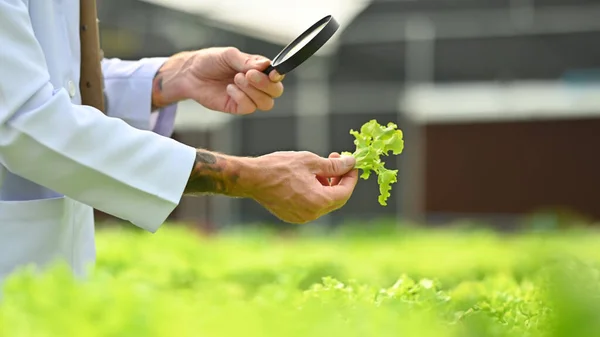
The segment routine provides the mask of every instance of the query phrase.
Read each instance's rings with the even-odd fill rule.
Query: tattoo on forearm
[[[172,84],[178,82],[178,79],[183,78],[181,75],[189,71],[189,69],[193,66],[197,53],[193,52],[181,52],[169,58],[158,70],[153,80],[152,87],[152,110],[164,107],[181,99],[179,90],[174,90],[171,88]],[[174,93],[176,97],[172,97]]]
[[[215,194],[231,195],[239,177],[232,165],[227,159],[202,150],[197,150],[194,167],[185,190],[185,194],[190,195]]]
[[[158,105],[157,103],[157,99],[161,97],[163,88],[163,75],[159,72],[155,77],[153,81],[152,90],[152,101],[151,108],[153,111],[163,107]]]
[[[157,89],[158,91],[162,91],[163,89],[163,78],[162,74],[159,74],[156,80]]]
[[[216,156],[210,153],[202,151],[198,151],[196,154],[196,163],[211,164],[216,164],[217,160]]]

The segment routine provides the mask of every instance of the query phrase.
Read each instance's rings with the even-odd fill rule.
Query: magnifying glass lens
[[[315,29],[289,50],[285,54],[281,60],[278,63],[284,62],[285,61],[290,57],[300,50],[314,38],[327,24],[327,22],[321,25]]]
[[[272,64],[262,72],[268,75],[275,69],[282,75],[288,73],[297,67],[309,58],[332,37],[339,27],[337,22],[330,14],[312,25],[282,50],[273,60]]]

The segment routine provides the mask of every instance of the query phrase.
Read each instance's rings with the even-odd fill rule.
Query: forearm
[[[184,194],[189,195],[218,194],[233,197],[249,197],[252,187],[252,178],[254,174],[255,167],[253,158],[231,156],[209,151],[202,149],[197,149],[194,166],[185,189]]]

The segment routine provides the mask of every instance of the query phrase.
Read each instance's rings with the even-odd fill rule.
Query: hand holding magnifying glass
[[[210,109],[239,115],[252,113],[257,110],[266,111],[271,110],[274,104],[274,99],[282,95],[282,84],[278,81],[265,79],[261,72],[269,76],[274,69],[281,75],[289,73],[317,52],[338,30],[339,25],[332,16],[328,15],[316,22],[283,49],[265,69],[265,64],[268,60],[260,61],[257,55],[251,55],[232,48],[208,48],[196,51],[179,53],[169,58],[158,71],[153,82],[152,105],[155,110],[183,100],[191,99]],[[181,76],[183,66],[191,76]],[[254,56],[259,63],[248,62]]]

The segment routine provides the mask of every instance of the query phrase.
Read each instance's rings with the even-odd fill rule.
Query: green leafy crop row
[[[153,235],[112,230],[99,232],[98,264],[87,280],[75,281],[65,269],[59,266],[40,275],[22,269],[5,283],[0,308],[0,336],[22,337],[79,336],[93,337],[158,336],[279,336],[377,336],[460,337],[507,336],[596,336],[600,329],[599,270],[596,265],[600,260],[597,234],[502,236],[488,233],[430,232],[411,231],[374,237],[361,235],[285,238],[267,234],[232,233],[206,238],[181,228],[167,227]]]

